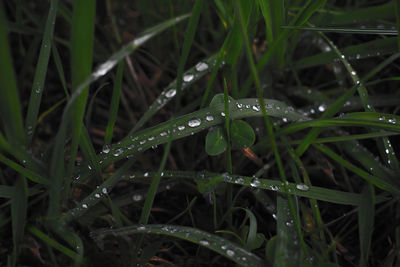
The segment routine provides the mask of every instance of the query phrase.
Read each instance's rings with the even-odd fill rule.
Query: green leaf
[[[221,126],[216,126],[207,133],[205,148],[208,155],[214,156],[218,155],[224,152],[227,146],[227,144],[226,140],[224,136],[223,130]]]
[[[216,106],[216,105],[224,103],[224,94],[222,93],[218,94],[216,94],[211,101],[209,106]],[[228,96],[229,100],[229,102],[234,101],[234,99],[230,96]]]
[[[236,120],[231,123],[230,131],[231,129],[231,139],[232,145],[236,148],[240,148],[238,149],[249,147],[253,145],[255,141],[255,134],[253,128],[246,122],[242,120]]]

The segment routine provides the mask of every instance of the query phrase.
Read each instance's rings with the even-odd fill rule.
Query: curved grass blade
[[[398,35],[398,34],[397,30],[379,29],[364,29],[344,28],[335,28],[315,27],[306,27],[286,26],[282,26],[282,28],[286,28],[294,30],[314,31],[325,32],[330,32],[348,34],[367,34],[372,35],[370,34],[377,35]]]
[[[381,55],[385,55],[392,54],[397,52],[397,38],[393,37],[389,37],[387,38],[374,40],[357,45],[348,46],[342,49],[342,54],[349,60],[357,60],[369,57]],[[293,63],[293,68],[299,69],[311,67],[319,65],[328,64],[337,60],[337,55],[334,50],[329,52],[325,52],[315,55],[299,59]]]
[[[147,112],[143,115],[130,132],[132,134],[145,124],[154,114],[162,108],[176,96],[177,92],[177,79],[176,79],[166,87],[163,91],[157,98],[150,106]],[[200,79],[216,67],[217,55],[214,55],[198,63],[193,67],[186,71],[183,75],[183,82],[181,89],[182,91],[188,88],[192,84]],[[219,66],[220,68],[223,64]]]
[[[2,3],[0,3],[0,56],[1,60],[0,67],[0,82],[1,86],[0,93],[0,109],[1,119],[4,126],[5,135],[10,143],[19,145],[24,144],[25,139],[23,125],[20,100],[19,99],[18,92],[12,60],[11,56],[12,54],[10,50],[7,36],[8,32],[6,15],[4,13],[5,10]]]
[[[26,119],[26,124],[25,129],[28,140],[27,140],[29,144],[31,142],[36,125],[38,116],[41,99],[44,87],[50,54],[52,47],[52,42],[54,30],[55,23],[57,12],[58,0],[51,0],[50,5],[49,12],[46,23],[42,42],[40,52],[36,69],[30,97]]]
[[[103,76],[113,68],[118,62],[138,48],[141,45],[151,38],[170,27],[188,17],[188,15],[182,15],[184,16],[177,17],[155,26],[145,31],[137,38],[124,47],[119,51],[111,56],[106,62],[97,67],[97,69],[80,84],[70,98],[64,110],[61,120],[61,124],[56,137],[52,160],[50,166],[50,175],[55,182],[53,184],[54,191],[53,195],[56,202],[61,203],[55,198],[58,198],[59,191],[61,187],[61,182],[64,172],[64,145],[67,135],[67,127],[71,110],[78,97],[82,94],[85,88],[90,84]],[[59,208],[54,207],[54,211],[49,212],[52,213],[59,214]]]
[[[163,178],[190,179],[213,179],[217,177],[221,177],[224,179],[217,178],[219,182],[224,182],[255,188],[297,196],[300,196],[333,203],[347,205],[359,206],[362,200],[362,196],[360,194],[352,193],[315,186],[308,186],[303,184],[289,183],[284,183],[278,180],[266,179],[237,175],[229,175],[228,173],[220,174],[206,171],[202,172],[182,171],[164,171]],[[134,177],[138,178],[151,177],[155,172],[135,172]],[[376,196],[376,203],[380,203],[389,200],[389,198],[381,196]],[[286,185],[287,191],[284,190]]]
[[[113,133],[114,126],[117,118],[118,108],[119,107],[120,95],[122,84],[124,65],[124,61],[120,61],[118,65],[117,72],[114,84],[113,91],[110,108],[109,113],[109,119],[107,124],[106,131],[104,139],[104,143],[107,145],[111,142]]]
[[[159,224],[148,225],[135,225],[118,229],[96,231],[91,233],[91,235],[96,241],[100,241],[105,237],[109,235],[116,236],[124,236],[132,234],[160,234],[174,237],[200,245],[216,252],[240,265],[247,266],[265,266],[265,263],[257,256],[228,240],[201,230],[194,228],[182,226]]]

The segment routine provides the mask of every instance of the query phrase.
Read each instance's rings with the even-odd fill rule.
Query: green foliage
[[[56,0],[48,2],[20,0],[0,2],[0,231],[0,266],[83,266],[124,265],[229,266],[391,266],[399,262],[400,227],[395,222],[400,221],[399,144],[400,123],[398,83],[400,11],[398,1],[384,0],[380,5],[367,0],[351,1],[301,0],[293,1],[268,0],[192,1],[75,1],[71,4]]]

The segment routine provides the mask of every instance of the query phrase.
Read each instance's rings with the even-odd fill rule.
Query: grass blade
[[[373,232],[374,224],[375,211],[375,207],[374,203],[375,197],[374,187],[368,183],[361,194],[363,199],[360,206],[358,213],[359,232],[361,253],[360,258],[359,266],[368,266],[368,260],[371,249],[372,236]]]
[[[31,93],[29,100],[28,110],[27,112],[25,129],[28,140],[27,140],[29,144],[32,139],[36,126],[42,94],[44,89],[45,82],[48,66],[50,54],[52,47],[54,29],[58,6],[58,0],[51,0],[50,5],[49,12],[46,23],[42,42],[38,61],[35,72]]]
[[[161,225],[154,224],[152,225],[136,225],[118,229],[97,231],[90,233],[95,240],[101,240],[108,235],[119,236],[124,236],[132,234],[158,234],[171,236],[197,244],[198,244],[214,251],[238,264],[246,266],[265,266],[265,263],[257,256],[251,253],[234,243],[230,241],[220,237],[198,229],[182,226],[161,224]]]

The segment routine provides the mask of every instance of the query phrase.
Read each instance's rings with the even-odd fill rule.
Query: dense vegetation
[[[400,6],[397,1],[335,0],[215,0],[57,1],[0,1],[0,266],[11,266],[292,266],[396,266],[400,264],[400,172],[398,159],[400,126],[399,55]]]

